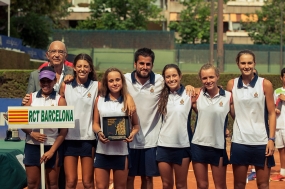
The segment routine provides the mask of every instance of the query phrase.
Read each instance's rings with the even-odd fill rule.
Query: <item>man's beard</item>
[[[141,71],[136,71],[136,74],[138,78],[148,78],[150,75],[149,71],[147,75],[143,75],[139,72]]]

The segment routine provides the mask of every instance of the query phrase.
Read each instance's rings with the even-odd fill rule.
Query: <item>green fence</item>
[[[194,73],[198,71],[203,64],[208,63],[209,59],[209,44],[201,44],[197,45],[187,44],[182,45],[173,43],[175,41],[174,32],[160,31],[98,31],[66,30],[55,30],[53,36],[53,40],[63,40],[68,48],[68,53],[76,55],[80,53],[88,53],[92,58],[97,70],[103,71],[110,67],[117,67],[124,71],[133,71],[133,54],[138,48],[145,47],[151,48],[155,53],[154,71],[160,72],[166,64],[174,63],[178,64],[181,69],[184,73]],[[272,45],[244,45],[224,44],[224,72],[229,73],[239,73],[235,60],[237,53],[242,50],[247,49],[251,50],[255,53],[257,66],[256,67],[259,73],[269,73],[278,74],[280,69],[280,47]],[[216,45],[214,45],[214,63],[217,63]],[[283,57],[285,57],[284,48],[283,50]]]

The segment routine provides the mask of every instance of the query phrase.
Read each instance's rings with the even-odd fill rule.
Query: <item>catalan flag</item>
[[[29,120],[28,122],[28,109],[9,109],[8,112],[8,120],[9,124],[28,124]]]

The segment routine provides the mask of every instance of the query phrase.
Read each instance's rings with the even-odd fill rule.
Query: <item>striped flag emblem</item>
[[[9,124],[27,124],[29,123],[28,114],[28,109],[12,109],[8,110],[8,118]]]

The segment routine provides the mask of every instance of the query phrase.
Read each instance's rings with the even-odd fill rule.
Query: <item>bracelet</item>
[[[275,137],[270,137],[269,136],[268,141],[271,140],[274,142],[275,142]]]
[[[101,132],[103,132],[101,130],[96,133],[97,135]]]

